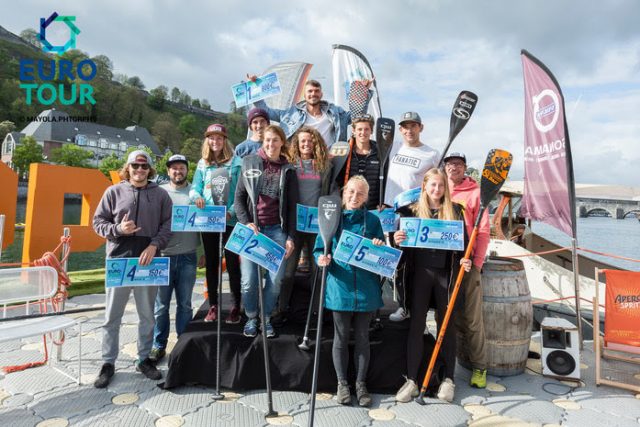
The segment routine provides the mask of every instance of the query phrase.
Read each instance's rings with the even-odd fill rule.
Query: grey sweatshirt
[[[115,247],[126,242],[127,237],[146,237],[150,239],[150,243],[158,248],[158,252],[166,247],[171,236],[172,201],[167,192],[162,189],[154,182],[149,182],[145,188],[136,188],[126,180],[111,186],[105,191],[94,215],[93,222],[93,227],[96,233],[107,240],[106,253],[108,258]],[[141,227],[141,230],[131,235],[123,235],[119,226],[127,212],[129,220],[134,220],[137,227]]]

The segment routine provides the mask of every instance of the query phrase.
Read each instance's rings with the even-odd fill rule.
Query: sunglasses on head
[[[150,165],[145,163],[141,164],[133,163],[129,165],[135,170],[136,170],[139,168],[143,169],[144,170],[148,170],[150,166],[148,166]]]

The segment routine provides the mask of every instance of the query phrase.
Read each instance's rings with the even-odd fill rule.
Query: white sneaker
[[[400,388],[395,397],[396,402],[406,403],[410,402],[413,398],[419,395],[418,387],[414,381],[408,378],[404,385]]]
[[[450,403],[453,401],[454,395],[455,385],[450,378],[445,378],[445,380],[441,383],[437,394],[437,398],[444,401]]]
[[[410,317],[410,312],[406,311],[401,307],[399,307],[396,311],[389,316],[389,320],[393,321],[394,322],[400,322]]]

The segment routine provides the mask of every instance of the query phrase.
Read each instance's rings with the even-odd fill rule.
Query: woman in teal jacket
[[[226,205],[227,211],[227,227],[223,237],[225,243],[237,221],[234,209],[235,192],[241,169],[241,159],[233,154],[233,148],[227,139],[226,128],[219,124],[212,124],[207,129],[202,147],[202,157],[197,165],[190,193],[190,199],[199,208],[209,205]],[[210,307],[204,321],[213,323],[217,318],[217,311],[218,297],[217,293],[218,283],[219,241],[221,233],[201,233],[206,261],[206,278],[208,297]],[[232,252],[225,250],[226,267],[228,272],[233,304],[225,323],[240,323],[240,305],[241,301],[240,282],[240,267],[239,256]],[[223,200],[225,186],[229,186],[227,200]]]
[[[370,406],[371,398],[366,388],[366,378],[370,356],[369,335],[369,323],[376,310],[383,306],[380,276],[342,262],[331,260],[331,255],[324,256],[324,243],[319,235],[316,240],[314,251],[319,266],[328,266],[325,306],[333,311],[334,329],[334,338],[332,354],[338,381],[337,399],[340,404],[349,404],[351,400],[347,379],[349,330],[353,326],[355,338],[354,358],[357,370],[356,387],[356,397],[360,406]],[[384,234],[378,217],[364,209],[370,187],[365,178],[359,175],[350,178],[343,191],[342,201],[343,207],[342,222],[332,242],[332,253],[335,249],[342,231],[346,230],[373,240],[374,245],[384,245]]]

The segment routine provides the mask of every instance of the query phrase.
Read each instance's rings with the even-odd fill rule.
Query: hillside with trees
[[[19,37],[0,27],[0,124],[0,142],[9,130],[21,130],[28,124],[25,119],[39,114],[44,109],[55,108],[66,112],[72,116],[95,117],[97,123],[122,128],[137,125],[147,128],[162,151],[169,149],[174,152],[185,151],[194,161],[198,158],[204,130],[212,122],[220,122],[227,126],[231,143],[237,144],[246,138],[246,117],[236,112],[224,113],[213,111],[207,99],[194,98],[185,91],[175,86],[169,89],[169,85],[161,85],[148,91],[140,76],[130,76],[114,73],[114,64],[108,56],[103,54],[91,55],[80,50],[70,50],[59,56],[46,54],[40,48],[37,33],[32,29],[24,30]],[[46,60],[46,65],[43,74],[48,75],[53,67],[58,70],[57,63],[61,60],[70,60],[75,65],[89,57],[97,66],[97,75],[89,83],[93,86],[95,105],[85,104],[61,105],[58,101],[46,107],[35,101],[30,105],[26,104],[25,90],[20,88],[19,60],[23,59]],[[86,83],[77,77],[71,79],[67,76],[60,76],[56,71],[50,83],[69,92],[74,85]],[[34,83],[43,83],[36,70]],[[7,122],[14,123],[13,129]]]

